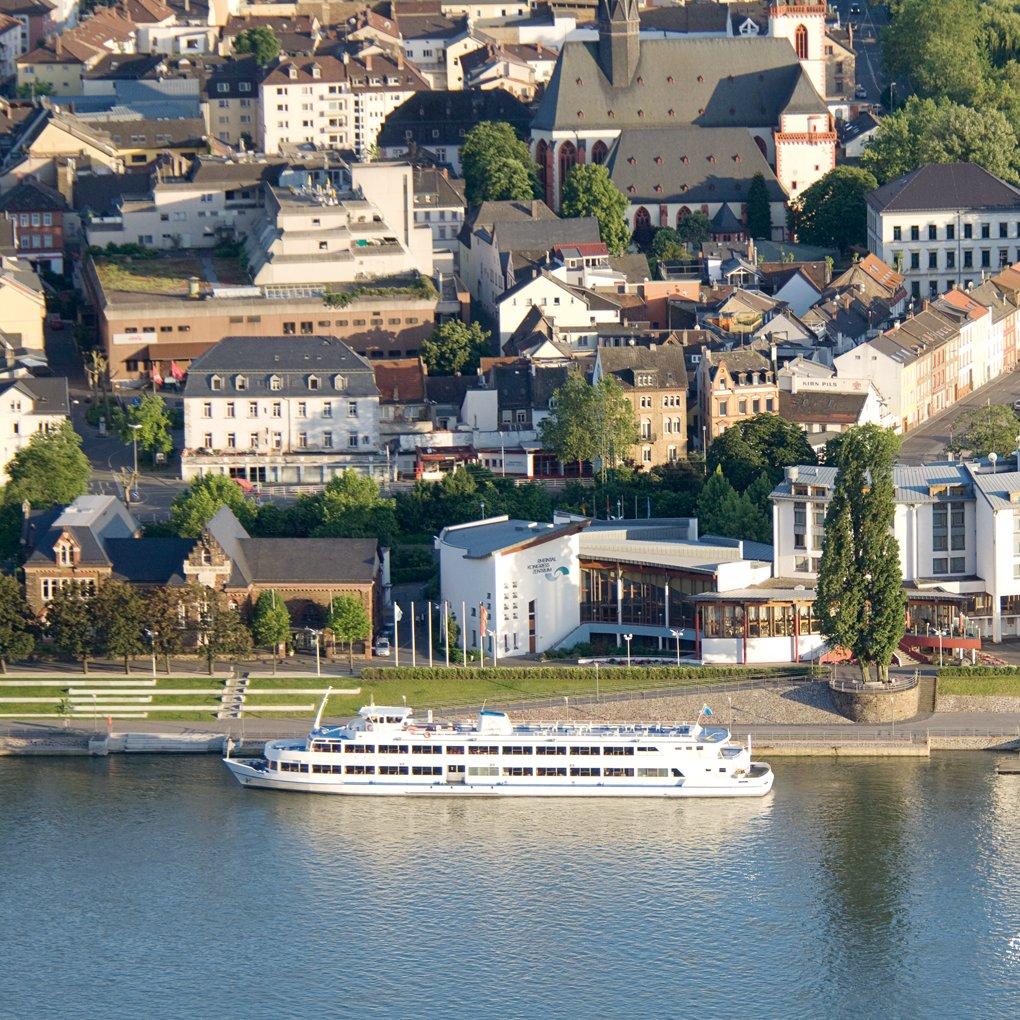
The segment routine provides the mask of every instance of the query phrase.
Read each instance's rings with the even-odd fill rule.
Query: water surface
[[[944,754],[927,761],[780,760],[774,794],[762,801],[471,801],[340,798],[242,790],[214,758],[115,756],[105,759],[0,759],[0,914],[4,924],[0,1017],[41,1017],[822,1017],[1016,1016],[1020,1009],[1020,777],[997,777],[993,755]]]

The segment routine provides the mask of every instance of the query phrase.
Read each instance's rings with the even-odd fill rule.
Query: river
[[[105,759],[0,759],[0,913],[4,926],[0,1011],[2,1017],[571,1017],[828,1017],[1015,1016],[1020,1009],[1020,777],[996,776],[994,755],[945,752],[927,760],[779,760],[774,793],[762,801],[472,801],[340,798],[241,790],[213,757],[112,756]]]

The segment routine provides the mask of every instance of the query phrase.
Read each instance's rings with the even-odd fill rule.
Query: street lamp
[[[493,669],[498,665],[497,633],[493,628],[484,633],[492,638],[492,653]]]
[[[138,433],[141,427],[141,423],[129,423],[132,435],[133,455],[133,464],[132,485],[137,487],[138,481],[138,445],[137,441]],[[131,498],[129,493],[127,503],[130,504]]]
[[[678,629],[671,629],[670,632],[676,642],[676,654],[677,666],[680,667],[681,663],[680,642],[682,634],[682,631]]]
[[[153,678],[156,678],[156,664],[155,641],[156,632],[152,629],[146,628],[145,633],[150,642],[151,656],[151,670]]]
[[[630,633],[622,635],[627,647],[627,663],[628,669],[631,665],[631,642],[633,638],[633,634]]]
[[[321,631],[308,627],[307,629],[314,642],[316,661],[316,675],[321,676],[320,640]]]

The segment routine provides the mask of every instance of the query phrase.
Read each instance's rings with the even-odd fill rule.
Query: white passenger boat
[[[695,724],[673,725],[610,725],[554,722],[513,726],[505,712],[482,710],[475,725],[415,720],[411,708],[370,705],[361,709],[356,719],[343,726],[320,726],[325,696],[307,739],[267,741],[262,758],[223,758],[226,765],[243,786],[297,791],[355,795],[475,796],[760,797],[771,791],[774,776],[769,765],[751,760],[751,747],[733,744],[726,728]]]

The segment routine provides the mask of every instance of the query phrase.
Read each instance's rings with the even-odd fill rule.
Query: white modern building
[[[191,363],[184,392],[184,449],[182,453],[182,476],[185,480],[217,473],[252,484],[284,484],[320,486],[347,469],[386,477],[386,459],[379,442],[379,395],[371,365],[334,336],[288,336],[284,337],[228,337]]]
[[[895,465],[894,476],[896,506],[894,527],[908,602],[908,643],[933,648],[940,638],[945,647],[972,648],[978,635],[997,642],[1003,637],[1020,635],[1020,471],[1012,458],[1004,462],[954,462],[918,466]],[[787,467],[785,478],[772,493],[774,532],[773,574],[813,590],[820,563],[826,513],[836,479],[836,468],[823,466]]]
[[[7,466],[18,451],[27,446],[33,435],[54,430],[67,420],[69,409],[67,382],[66,378],[37,378],[26,376],[20,378],[0,380],[0,484],[8,482]]]
[[[867,198],[867,230],[869,250],[906,277],[908,289],[915,298],[933,297],[959,286],[970,287],[1020,259],[1020,190],[971,163],[928,164],[875,190]]]

